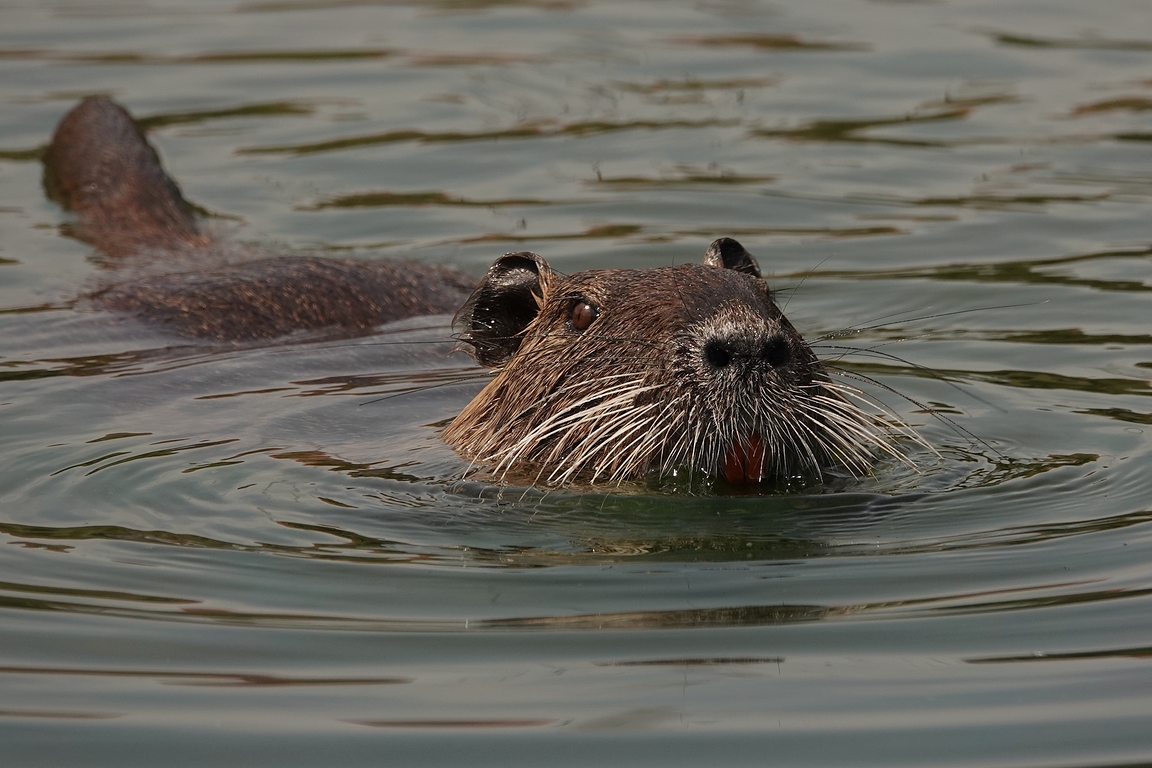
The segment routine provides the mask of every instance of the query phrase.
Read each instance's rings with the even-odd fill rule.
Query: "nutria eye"
[[[726,344],[721,341],[710,341],[704,348],[704,356],[709,365],[716,369],[720,369],[728,366],[731,361],[731,354]]]
[[[574,329],[578,331],[586,330],[598,316],[599,312],[598,308],[585,300],[579,300],[573,306],[570,315],[570,320]]]

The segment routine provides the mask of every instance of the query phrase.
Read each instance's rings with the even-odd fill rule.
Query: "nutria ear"
[[[756,259],[735,239],[724,237],[712,242],[706,252],[703,263],[707,265],[731,269],[757,277],[761,277],[761,273]]]
[[[455,317],[455,323],[465,328],[461,340],[471,345],[474,357],[480,364],[489,367],[499,367],[516,352],[522,341],[522,332],[535,318],[539,312],[543,297],[555,273],[543,258],[532,252],[507,253],[494,263],[474,292]]]

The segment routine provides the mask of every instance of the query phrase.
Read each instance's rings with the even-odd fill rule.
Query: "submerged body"
[[[106,98],[87,98],[62,120],[44,160],[46,192],[78,216],[74,234],[104,252],[112,261],[144,258],[177,266],[165,272],[116,281],[88,297],[96,308],[131,313],[196,338],[232,341],[267,339],[302,330],[332,327],[355,331],[408,317],[457,311],[465,342],[480,364],[497,370],[493,379],[444,432],[444,439],[466,457],[502,476],[511,473],[544,483],[619,482],[662,476],[721,476],[736,484],[815,476],[835,465],[860,475],[880,452],[900,457],[893,443],[894,429],[868,409],[859,407],[860,392],[832,378],[774,301],[754,259],[738,242],[725,238],[712,243],[702,264],[642,270],[591,270],[563,277],[534,253],[505,254],[479,283],[458,271],[432,265],[260,254],[237,261],[205,229],[126,110]]]
[[[161,165],[158,157],[127,111],[106,97],[87,97],[61,120],[45,156],[44,186],[48,195],[78,217],[70,233],[101,250],[114,268],[125,261],[137,268],[142,259],[164,265],[161,274],[112,276],[110,285],[88,296],[95,308],[130,313],[192,337],[222,341],[246,341],[278,337],[296,331],[336,327],[355,332],[407,317],[455,312],[473,289],[476,280],[458,271],[439,266],[408,262],[302,257],[246,251],[212,237]]]

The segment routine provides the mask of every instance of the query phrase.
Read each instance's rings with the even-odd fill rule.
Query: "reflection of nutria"
[[[619,482],[658,476],[722,476],[735,483],[817,476],[834,465],[861,474],[879,452],[903,458],[893,443],[895,428],[855,403],[865,399],[855,388],[832,378],[776,305],[754,259],[737,241],[725,238],[712,243],[702,264],[642,270],[593,270],[562,277],[535,253],[512,253],[499,258],[468,298],[475,281],[451,269],[414,263],[266,256],[212,268],[190,257],[228,250],[203,228],[127,112],[106,98],[87,98],[63,119],[44,158],[47,193],[78,215],[74,233],[116,259],[145,257],[185,267],[120,282],[91,295],[96,307],[133,313],[202,339],[251,340],[325,326],[356,330],[405,317],[454,311],[478,363],[496,369],[495,377],[443,433],[446,441],[499,476],[509,472],[546,483]]]

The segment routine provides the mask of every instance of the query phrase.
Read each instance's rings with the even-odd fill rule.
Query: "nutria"
[[[642,270],[593,270],[562,276],[536,253],[508,253],[497,260],[479,284],[454,269],[411,263],[268,256],[211,268],[200,266],[119,282],[90,295],[97,308],[130,312],[195,337],[234,341],[269,338],[294,331],[332,326],[355,331],[405,317],[456,311],[462,341],[480,364],[496,370],[492,380],[444,431],[444,439],[466,458],[489,467],[498,478],[512,473],[550,484],[638,480],[656,476],[722,476],[734,484],[817,476],[834,465],[860,475],[881,452],[904,460],[893,439],[903,431],[861,405],[867,399],[853,387],[833,379],[775,302],[754,258],[737,241],[723,237],[708,248],[703,263]],[[227,250],[203,226],[128,113],[106,97],[86,98],[63,119],[45,156],[45,190],[79,217],[73,232],[115,260],[133,256],[188,264],[186,256]]]

